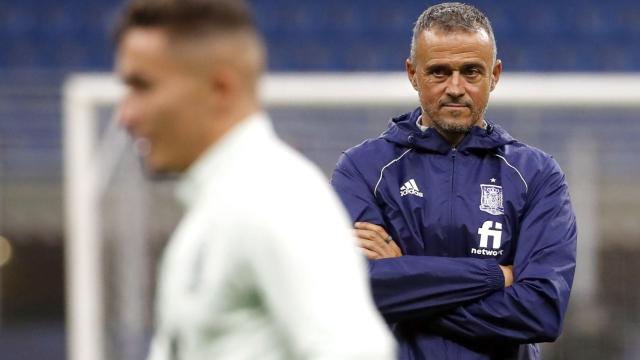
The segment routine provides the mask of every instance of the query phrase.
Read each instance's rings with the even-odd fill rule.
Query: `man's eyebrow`
[[[474,60],[469,60],[461,62],[460,66],[465,66],[472,65],[483,66],[484,61],[480,60],[478,60],[472,59]],[[434,62],[426,66],[429,67],[434,67],[436,66],[441,67],[439,66],[446,67],[452,67],[451,63],[447,61],[444,61],[440,62]]]
[[[448,63],[436,63],[434,64],[428,65],[424,68],[427,70],[450,70],[454,68]],[[482,62],[470,61],[472,62],[468,62],[462,63],[459,67],[459,69],[466,69],[473,68],[486,69],[486,67]]]
[[[461,67],[462,68],[474,67],[485,68],[485,66],[482,62],[478,62],[472,61],[471,62],[467,62],[462,64]]]
[[[427,71],[428,70],[441,69],[451,69],[451,67],[449,64],[445,63],[437,63],[426,66]]]

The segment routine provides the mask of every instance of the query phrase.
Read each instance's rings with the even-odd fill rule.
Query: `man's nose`
[[[117,109],[115,118],[118,125],[126,129],[130,128],[134,121],[134,113],[129,99],[125,98],[119,105]]]
[[[454,71],[448,80],[446,91],[447,95],[448,95],[454,98],[459,98],[465,94],[464,85],[464,80],[458,71]]]

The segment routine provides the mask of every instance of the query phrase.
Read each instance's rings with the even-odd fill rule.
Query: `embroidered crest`
[[[488,213],[494,215],[500,215],[504,214],[503,201],[503,192],[501,186],[495,185],[481,184],[481,201],[479,206],[480,210]]]

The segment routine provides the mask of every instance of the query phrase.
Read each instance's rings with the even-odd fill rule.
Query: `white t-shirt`
[[[329,360],[352,359],[370,360],[395,358],[395,344],[373,304],[369,290],[364,258],[357,250],[347,215],[324,177],[316,167],[277,138],[266,115],[258,113],[243,121],[198,159],[185,175],[178,186],[178,196],[185,207],[186,212],[165,250],[160,270],[156,310],[156,328],[149,360],[195,360],[324,359]]]

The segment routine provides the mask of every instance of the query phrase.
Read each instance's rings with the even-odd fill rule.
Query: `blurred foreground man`
[[[494,36],[488,19],[478,9],[459,3],[445,3],[428,8],[416,21],[410,55],[406,62],[407,75],[419,98],[420,107],[392,120],[387,131],[378,138],[369,140],[345,152],[339,161],[331,182],[350,212],[362,250],[370,260],[370,276],[376,305],[391,326],[399,342],[400,359],[540,359],[538,342],[554,341],[560,334],[569,299],[576,262],[576,225],[564,174],[552,157],[515,139],[499,126],[486,121],[484,116],[490,93],[499,81],[503,64],[497,59]]]
[[[177,193],[185,209],[185,215],[165,250],[159,275],[156,327],[150,354],[150,360],[235,359],[327,359],[390,359],[395,356],[393,341],[376,311],[368,291],[364,262],[359,255],[346,213],[319,170],[277,138],[266,114],[261,111],[257,96],[257,85],[265,63],[265,50],[246,5],[238,0],[134,0],[125,8],[117,33],[117,71],[129,89],[121,107],[121,122],[135,141],[149,170],[156,173],[182,173]]]

